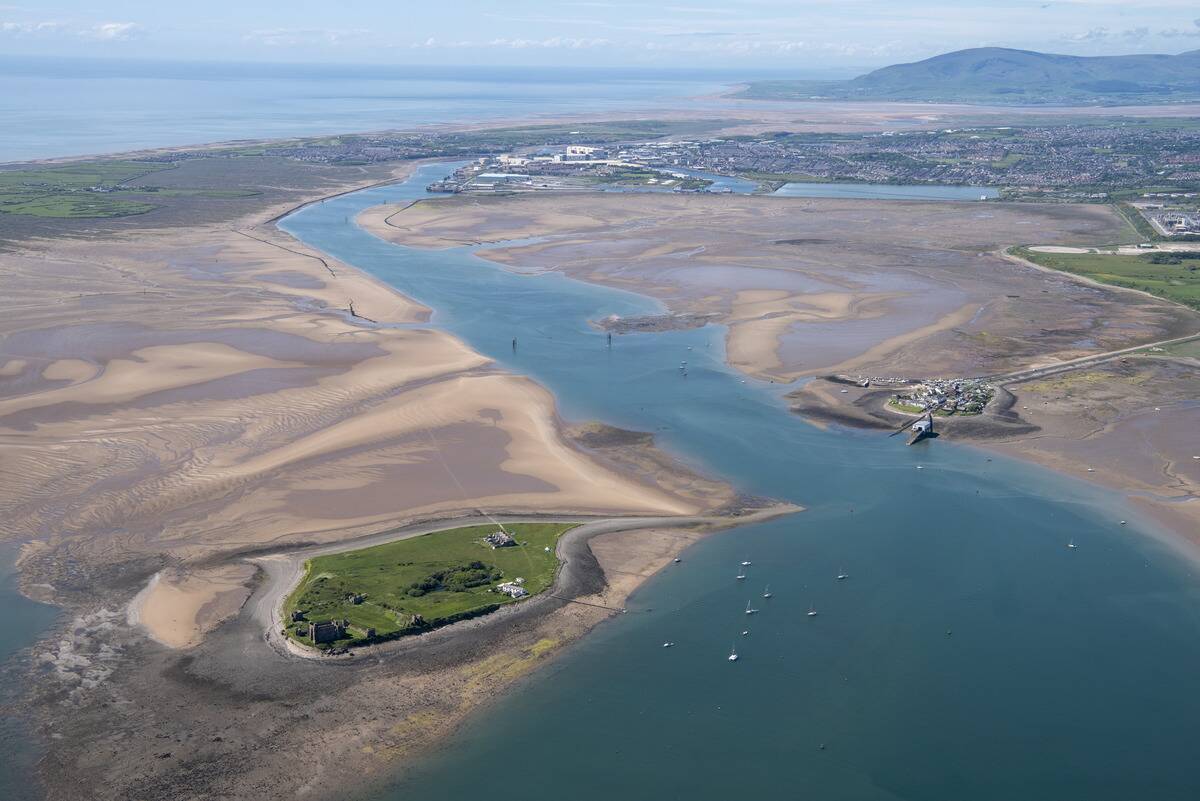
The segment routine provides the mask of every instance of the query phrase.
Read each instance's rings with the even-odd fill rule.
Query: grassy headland
[[[1150,251],[1142,254],[1130,255],[1099,251],[1084,253],[1049,253],[1037,251],[1024,247],[1010,249],[1012,254],[1041,266],[1082,276],[1099,282],[1121,287],[1136,289],[1200,310],[1200,249],[1196,252]]]
[[[368,548],[313,558],[307,563],[305,577],[283,605],[287,635],[304,645],[313,645],[307,634],[308,621],[348,620],[346,638],[320,647],[351,645],[361,641],[390,639],[492,611],[499,606],[517,600],[494,589],[497,585],[523,578],[522,586],[531,597],[543,591],[553,583],[558,563],[554,548],[559,537],[577,523],[520,523],[505,526],[517,544],[494,548],[483,538],[499,530],[494,524],[446,530]],[[293,612],[303,612],[303,621],[292,622]],[[364,632],[374,629],[373,638]]]

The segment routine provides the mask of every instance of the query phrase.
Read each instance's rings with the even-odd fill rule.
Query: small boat
[[[682,561],[681,558],[677,557],[672,561],[675,563],[679,563]]]
[[[736,577],[737,580],[743,580],[746,578],[744,570],[740,570],[737,576]]]
[[[1068,549],[1076,549],[1077,547],[1072,538],[1068,543],[1067,546]]]
[[[768,599],[772,597],[772,594],[769,589],[769,585],[768,585],[765,590],[762,596],[763,598]]]
[[[748,561],[743,561],[741,562],[741,566],[745,567],[753,565],[752,564],[752,562],[747,560]]]
[[[749,630],[743,630],[742,632],[742,636],[748,636],[749,632]]]
[[[662,647],[665,648],[669,648],[673,646],[675,644],[672,642],[668,641],[663,643]]]
[[[844,572],[839,572],[835,578],[840,581],[847,579],[850,576]]]
[[[730,654],[727,659],[731,662],[735,662],[739,658],[735,647],[733,647]]]
[[[817,616],[817,612],[814,607],[810,607],[810,608],[807,613],[806,613],[808,617],[813,617]]]
[[[745,614],[750,615],[754,614],[759,610],[752,608],[751,604],[748,600],[746,608]]]

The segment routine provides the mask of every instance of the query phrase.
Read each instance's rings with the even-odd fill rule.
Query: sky
[[[338,0],[205,0],[193,4],[161,0],[44,0],[10,3],[0,0],[0,54],[191,60],[457,65],[699,68],[794,70],[800,73],[853,72],[969,47],[1000,46],[1084,55],[1200,50],[1200,0],[678,0],[671,2],[508,0]]]

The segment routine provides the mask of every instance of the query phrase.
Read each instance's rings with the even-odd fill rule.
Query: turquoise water
[[[999,197],[999,191],[993,187],[919,184],[911,185],[896,184],[793,182],[785,184],[774,192],[775,195],[793,197],[912,200],[978,200],[982,197],[993,199]]]
[[[30,744],[19,713],[21,685],[14,676],[22,669],[18,655],[52,624],[58,612],[56,608],[29,600],[20,593],[17,587],[14,565],[18,550],[14,545],[0,544],[0,617],[0,723],[0,796],[9,801],[38,797],[29,779],[31,768],[36,755]]]
[[[634,595],[627,615],[616,618],[495,706],[476,716],[440,755],[406,778],[386,798],[454,799],[508,790],[530,799],[690,798],[941,799],[1168,800],[1200,797],[1200,771],[1193,753],[1200,731],[1200,586],[1193,565],[1138,533],[1151,531],[1109,496],[1078,482],[940,440],[912,447],[876,433],[815,429],[788,412],[779,387],[743,380],[724,366],[719,328],[618,336],[610,352],[587,319],[657,311],[654,300],[553,275],[518,276],[477,258],[466,248],[431,253],[383,243],[346,221],[363,207],[424,195],[422,187],[449,170],[435,165],[418,171],[406,184],[367,190],[309,207],[283,220],[280,226],[313,246],[369,271],[436,310],[433,321],[514,371],[532,376],[555,392],[564,414],[655,432],[663,446],[746,491],[801,502],[809,511],[706,540]],[[744,583],[733,578],[742,559],[754,562]],[[741,661],[725,660],[735,640]],[[762,611],[747,618],[748,599]],[[758,597],[769,582],[774,598]]]
[[[689,97],[719,93],[724,85],[754,76],[697,70],[483,68],[181,63],[144,61],[0,58],[0,162],[100,153],[231,140],[372,131],[445,123],[538,118],[643,107],[650,113]],[[688,108],[703,108],[711,102],[688,101]]]
[[[53,621],[57,613],[55,607],[30,600],[19,592],[14,564],[18,555],[18,547],[0,542],[0,609],[4,610],[0,618],[0,665],[4,665],[21,649],[31,643],[36,635],[46,629]]]

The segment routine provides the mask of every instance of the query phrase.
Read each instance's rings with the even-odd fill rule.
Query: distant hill
[[[1071,56],[1002,48],[975,48],[943,54],[918,62],[888,66],[847,81],[801,81],[779,80],[753,82],[738,97],[761,99],[810,99],[953,102],[1000,104],[1026,104],[1109,105],[1129,103],[1158,103],[1188,99],[1200,100],[1200,49],[1176,55]]]

